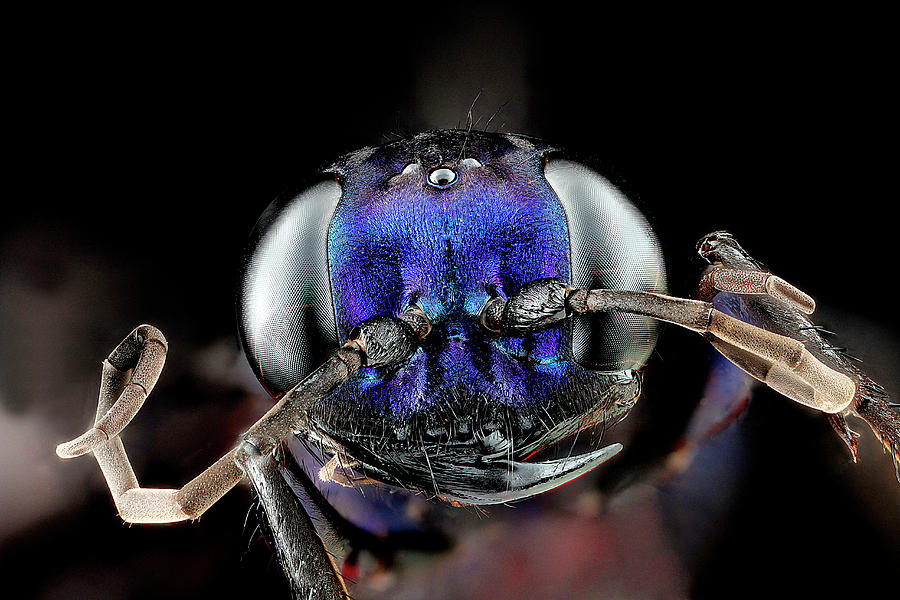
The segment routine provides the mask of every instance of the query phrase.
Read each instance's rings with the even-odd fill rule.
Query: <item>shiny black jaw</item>
[[[472,390],[454,386],[440,393],[431,409],[403,417],[377,414],[355,403],[353,391],[348,390],[317,407],[312,417],[309,437],[346,461],[359,463],[352,469],[382,482],[465,504],[495,504],[523,499],[561,485],[589,471],[614,456],[622,447],[617,444],[595,449],[604,430],[624,418],[641,393],[641,376],[636,371],[610,374],[573,374],[565,385],[547,399],[529,406],[511,407],[498,404],[496,395],[480,394],[473,396]],[[590,443],[590,450],[579,446],[578,454],[572,454],[577,437]]]

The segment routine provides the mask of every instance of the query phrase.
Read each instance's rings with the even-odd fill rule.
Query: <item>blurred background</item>
[[[470,110],[475,127],[544,137],[589,158],[635,199],[657,229],[667,258],[672,293],[689,295],[702,266],[695,258],[694,243],[709,230],[729,229],[755,257],[818,299],[817,322],[839,333],[836,342],[864,360],[866,370],[897,399],[900,351],[893,283],[897,263],[895,200],[896,93],[888,83],[896,71],[878,14],[645,14],[638,19],[547,4],[532,15],[519,8],[419,4],[360,11],[334,6],[329,14],[251,16],[240,12],[52,12],[9,15],[5,59],[6,199],[0,233],[0,574],[26,598],[289,597],[273,553],[244,520],[252,500],[246,487],[230,493],[195,524],[134,528],[121,524],[94,460],[59,461],[54,446],[83,432],[94,416],[101,361],[134,326],[148,321],[165,331],[171,350],[161,382],[123,438],[140,480],[146,486],[179,487],[217,458],[270,404],[246,364],[236,341],[233,298],[238,261],[255,219],[275,196],[346,151],[429,129],[465,126]],[[631,417],[609,435],[629,448],[619,462],[556,492],[509,507],[454,509],[384,491],[327,492],[348,516],[378,532],[425,523],[443,528],[454,546],[439,554],[403,553],[389,569],[363,560],[351,591],[358,598],[709,598],[799,594],[835,597],[889,591],[900,571],[900,490],[890,460],[864,424],[857,466],[820,416],[761,391],[736,422],[699,446],[692,462],[675,470],[666,456],[688,424],[712,364],[702,341],[670,328],[647,371],[647,390]]]

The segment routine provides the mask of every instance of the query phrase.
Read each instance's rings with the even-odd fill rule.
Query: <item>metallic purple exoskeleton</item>
[[[139,411],[162,373],[168,346],[162,331],[146,323],[135,328],[103,362],[96,420],[80,435],[56,446],[61,459],[94,454],[121,516],[128,523],[173,523],[197,518],[244,478],[251,481],[269,532],[296,597],[346,599],[350,595],[333,559],[351,546],[348,562],[363,548],[388,561],[402,545],[398,539],[381,539],[340,516],[284,446],[293,435],[319,448],[325,459],[318,479],[346,486],[384,483],[461,504],[498,504],[530,497],[571,481],[614,456],[623,445],[597,446],[599,433],[628,414],[642,390],[642,368],[656,345],[657,321],[674,324],[700,335],[734,366],[729,377],[745,373],[797,403],[824,413],[855,459],[858,434],[849,428],[845,416],[862,417],[891,454],[900,481],[900,417],[886,390],[868,377],[845,351],[824,339],[831,334],[809,320],[816,302],[803,291],[763,268],[725,231],[702,237],[696,251],[707,263],[692,299],[669,296],[659,245],[645,218],[609,180],[546,144],[521,136],[464,131],[437,131],[349,154],[321,172],[319,180],[272,203],[257,224],[242,270],[238,307],[241,340],[254,371],[277,403],[242,434],[235,446],[181,488],[141,488],[119,436]],[[689,463],[698,443],[732,419],[746,403],[749,386],[723,386],[721,379],[704,390],[704,407],[667,463],[672,470]]]
[[[608,180],[543,143],[521,136],[442,130],[352,153],[323,171],[323,181],[275,201],[258,224],[245,265],[238,307],[243,345],[259,379],[274,396],[280,396],[344,342],[355,325],[378,315],[397,315],[415,304],[425,313],[435,329],[408,362],[388,368],[362,368],[351,381],[312,409],[307,437],[354,461],[369,477],[465,502],[484,503],[505,501],[544,490],[525,483],[519,492],[510,489],[509,466],[581,429],[622,419],[641,392],[640,369],[655,345],[657,324],[648,318],[622,313],[589,320],[576,317],[561,326],[516,336],[493,334],[479,322],[479,314],[493,296],[505,299],[530,282],[552,277],[578,286],[665,292],[664,266],[655,236],[643,216]]]

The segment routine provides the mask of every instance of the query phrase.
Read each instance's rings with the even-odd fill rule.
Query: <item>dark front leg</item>
[[[317,533],[310,517],[281,472],[281,468],[271,452],[262,455],[252,444],[245,443],[238,451],[236,459],[249,479],[266,515],[279,560],[291,587],[294,597],[298,599],[346,600],[350,597],[334,562]]]

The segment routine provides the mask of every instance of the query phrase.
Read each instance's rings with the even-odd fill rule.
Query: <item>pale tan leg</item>
[[[110,440],[118,435],[137,413],[154,386],[164,365],[167,348],[165,338],[159,330],[149,325],[141,325],[131,332],[104,361],[97,415],[94,426],[76,439],[58,446],[57,453],[60,457],[69,458],[86,453],[99,443]]]
[[[756,356],[759,360],[753,370],[744,369],[750,374],[782,394],[800,403],[827,413],[839,413],[846,409],[855,398],[857,390],[856,384],[850,377],[827,366],[809,352],[802,342],[750,325],[713,309],[706,334],[722,354],[743,368],[741,358],[749,354]],[[764,370],[760,365],[769,365]]]
[[[159,330],[149,325],[142,325],[135,329],[104,361],[97,416],[94,426],[76,439],[58,446],[57,455],[69,459],[92,451],[104,475],[120,515],[125,521],[135,523],[165,523],[197,518],[244,477],[244,472],[235,459],[241,443],[180,489],[141,488],[118,435],[135,415],[154,386],[164,364],[166,347],[165,338]],[[361,360],[358,352],[351,349],[341,349],[328,361],[285,395],[281,400],[244,434],[244,439],[265,455],[302,423],[310,404],[333,390],[359,368]]]
[[[716,265],[707,270],[704,276],[705,281],[700,284],[706,284],[719,291],[740,294],[763,294],[787,303],[806,314],[812,314],[815,310],[815,302],[813,298],[783,279],[770,273],[760,271],[730,268]]]
[[[380,483],[365,476],[351,476],[344,471],[351,468],[359,463],[354,460],[348,461],[344,458],[338,455],[334,455],[326,464],[322,466],[318,473],[319,480],[326,482],[333,482],[345,487],[353,487],[357,485],[366,485]]]
[[[850,377],[827,366],[812,355],[800,341],[745,323],[714,309],[711,303],[644,292],[596,289],[575,291],[569,296],[568,305],[577,312],[596,312],[619,311],[645,315],[682,326],[702,334],[727,358],[751,375],[791,399],[827,413],[838,413],[847,408],[856,396],[856,385]]]
[[[93,427],[80,437],[56,447],[59,457],[70,458],[92,451],[106,480],[121,518],[131,523],[163,523],[180,521],[199,517],[204,511],[243,478],[243,473],[234,461],[234,450],[225,455],[199,476],[180,489],[140,488],[119,434],[135,415],[154,386],[164,365],[167,346],[164,336],[154,327],[143,324],[130,333],[103,363],[97,416]]]

